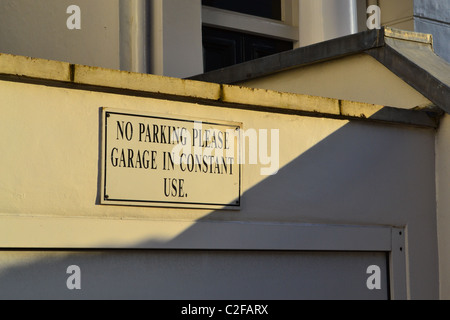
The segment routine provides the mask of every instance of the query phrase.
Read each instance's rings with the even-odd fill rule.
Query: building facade
[[[0,128],[0,144],[6,155],[0,160],[0,298],[5,299],[274,299],[447,299],[450,295],[447,219],[450,215],[446,195],[450,179],[447,168],[450,85],[447,43],[448,31],[447,2],[402,1],[302,0],[265,1],[257,10],[250,2],[183,0],[114,0],[78,1],[46,0],[46,7],[37,1],[19,0],[0,3],[0,113],[4,123]],[[381,8],[381,29],[367,30],[367,7],[374,4]]]

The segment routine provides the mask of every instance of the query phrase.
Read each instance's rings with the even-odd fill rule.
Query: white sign
[[[211,120],[183,118],[108,109],[103,108],[102,185],[101,204],[149,206],[215,208],[239,209],[241,201],[241,193],[240,134],[241,124]]]

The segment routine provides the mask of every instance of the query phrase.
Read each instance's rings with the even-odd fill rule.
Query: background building
[[[5,0],[0,5],[1,22],[0,47],[1,52],[123,70],[142,72],[183,78],[203,73],[208,56],[204,57],[204,46],[208,54],[214,54],[214,47],[226,53],[227,44],[239,42],[236,37],[249,35],[247,47],[254,47],[252,52],[248,49],[247,57],[272,53],[278,44],[278,49],[285,49],[288,42],[295,48],[366,30],[367,7],[372,4],[380,5],[382,25],[407,30],[434,34],[436,53],[445,59],[449,60],[449,6],[448,1],[401,0],[397,1],[382,0],[378,1],[352,0],[280,0],[262,1],[152,0],[100,0],[94,1],[46,0],[44,7],[40,1],[24,0],[13,1]],[[70,30],[65,26],[70,14],[66,13],[68,7],[75,4],[81,8],[81,29]],[[233,53],[229,60],[239,62],[240,54]],[[237,11],[223,10],[223,3],[233,3],[230,8]],[[247,8],[241,8],[243,2]],[[271,11],[278,4],[277,10]],[[211,42],[214,36],[216,43]]]

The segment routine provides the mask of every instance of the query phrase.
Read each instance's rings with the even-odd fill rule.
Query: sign
[[[241,201],[241,183],[240,138],[241,124],[221,121],[173,117],[162,115],[147,114],[102,108],[102,171],[101,204],[171,207],[228,209],[239,209]]]

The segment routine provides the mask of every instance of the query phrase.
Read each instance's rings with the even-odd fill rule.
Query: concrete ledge
[[[70,81],[70,64],[63,62],[19,56],[0,53],[0,74],[17,76],[22,77],[35,78],[58,81]]]
[[[385,34],[384,32],[385,37],[391,38],[416,42],[428,44],[433,45],[433,38],[431,34],[420,33],[416,32],[402,30],[385,27],[384,30]]]
[[[220,97],[220,85],[212,83],[201,83],[197,81],[191,81],[175,78],[154,75],[135,73],[78,65],[74,65],[74,75],[73,79],[74,83],[104,87],[110,87],[129,90],[150,92],[160,94],[179,96],[184,96],[192,98],[211,100],[218,100]]]
[[[339,106],[339,101],[335,99],[288,93],[285,93],[262,89],[257,89],[227,85],[224,84],[221,101],[231,103],[254,105],[265,107],[276,107],[284,109],[322,114],[336,115],[340,115]]]
[[[377,105],[366,104],[349,101],[341,101],[341,105],[340,112],[341,116],[346,117],[362,119],[366,119],[374,121],[397,123],[401,123],[409,125],[417,125],[436,128],[438,125],[438,119],[439,113],[434,113],[435,111],[425,109],[421,111],[394,108]]]
[[[377,121],[433,128],[437,128],[440,113],[435,110],[404,110],[361,103],[328,98],[258,89],[174,78],[78,65],[55,61],[18,56],[7,54],[0,54],[0,80],[22,82],[90,91],[149,97],[167,100],[174,100],[228,108],[299,115],[306,116],[371,121]]]

